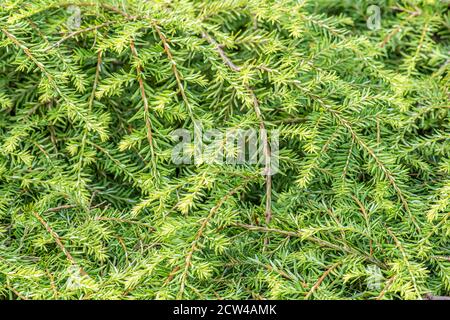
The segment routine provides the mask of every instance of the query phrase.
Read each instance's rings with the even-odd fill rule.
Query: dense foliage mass
[[[447,1],[432,0],[366,1],[340,0],[96,0],[63,2],[56,0],[0,0],[0,299],[421,299],[427,294],[450,295],[450,233],[449,208],[450,189],[449,96],[450,22]],[[192,132],[197,121],[206,129],[279,129],[279,172],[272,176],[261,175],[261,166],[219,164],[207,161],[176,165],[171,158],[175,142],[169,133],[182,127]]]

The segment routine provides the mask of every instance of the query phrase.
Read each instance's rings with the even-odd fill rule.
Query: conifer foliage
[[[450,22],[447,2],[436,0],[361,1],[339,0],[73,0],[0,0],[0,299],[422,299],[426,294],[450,295],[450,147],[449,96]],[[261,128],[279,131],[279,172],[272,176],[261,175],[261,168],[252,164],[230,165],[206,161],[178,164],[172,162],[173,130],[184,128],[193,133],[198,122],[205,129],[219,130]],[[370,4],[379,9],[379,27],[369,29]]]

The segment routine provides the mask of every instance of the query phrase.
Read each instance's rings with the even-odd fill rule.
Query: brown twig
[[[46,210],[47,213],[53,212],[57,212],[62,210],[75,208],[78,206],[74,205],[63,205],[61,206],[60,206],[52,208]]]
[[[249,89],[253,99],[253,103],[255,112],[260,122],[260,131],[263,136],[263,150],[265,162],[265,167],[264,171],[266,183],[265,182],[266,188],[266,194],[265,217],[266,223],[267,225],[271,222],[272,216],[271,200],[272,194],[272,178],[270,170],[271,153],[271,149],[268,140],[267,133],[262,115],[259,104],[259,102],[253,90]],[[265,240],[266,245],[268,240]]]
[[[263,266],[269,271],[274,272],[278,274],[282,277],[287,280],[294,281],[296,281],[296,279],[284,271],[283,271],[268,264]],[[306,287],[308,285],[303,281],[301,281],[301,283],[302,287]]]
[[[352,195],[352,198],[356,203],[360,209],[361,212],[365,220],[368,232],[369,232],[369,237],[371,233],[370,230],[371,230],[370,225],[370,221],[369,216],[365,207],[363,204],[356,196]],[[369,239],[370,253],[371,256],[373,252],[373,248],[372,239]]]
[[[59,6],[68,6],[73,5],[89,7],[101,7],[106,10],[114,12],[122,16],[128,20],[132,20],[143,19],[148,20],[153,27],[157,33],[163,45],[164,52],[165,52],[171,64],[171,67],[181,94],[183,100],[186,105],[189,114],[192,120],[194,119],[191,106],[186,95],[184,87],[181,81],[181,76],[179,72],[169,46],[167,39],[162,32],[156,20],[143,16],[133,16],[118,8],[110,5],[101,3],[97,4],[97,3],[82,2],[80,3],[64,3]]]
[[[391,286],[394,281],[397,277],[398,276],[393,276],[395,277],[390,278],[386,284],[383,289],[380,293],[376,299],[377,300],[381,300],[384,296],[387,291]]]
[[[38,220],[45,228],[52,237],[57,245],[62,251],[66,257],[71,263],[79,268],[81,274],[83,275],[87,275],[87,274],[83,269],[81,266],[79,266],[73,257],[63,244],[60,237],[59,236],[49,225],[36,211],[33,211],[33,214]]]
[[[143,83],[142,73],[143,71],[141,66],[139,62],[136,68],[137,70],[137,74],[141,95],[144,106],[144,115],[147,131],[147,139],[149,143],[151,149],[152,155],[153,158],[154,156],[153,144],[152,125],[149,110],[149,106],[145,91],[144,82]],[[130,43],[131,50],[135,58],[138,59],[138,54],[133,40],[131,40]]]
[[[338,262],[328,268],[317,281],[310,290],[305,296],[305,300],[309,299],[310,296],[316,291],[323,281],[329,274],[332,270],[336,268],[340,263],[341,262]]]
[[[108,22],[102,23],[102,24],[83,29],[78,30],[70,33],[62,38],[51,46],[49,49],[54,49],[52,48],[58,47],[65,41],[73,37],[75,37],[83,33],[89,32],[95,30],[97,30],[110,25],[114,23],[115,22],[110,21]]]
[[[118,8],[114,6],[104,3],[98,2],[94,3],[90,2],[63,2],[65,3],[60,3],[54,6],[55,7],[67,7],[71,6],[86,7],[93,7],[98,8],[100,7],[104,9],[118,14],[123,16],[124,17],[129,20],[135,20],[139,18],[138,16],[133,16]]]
[[[129,220],[130,219],[125,219],[110,217],[96,217],[95,220],[98,221],[109,221],[121,223],[133,224],[143,226],[151,230],[151,231],[155,231],[156,229],[148,224],[137,221]]]
[[[51,82],[53,82],[53,78],[47,71],[42,63],[37,60],[31,52],[30,49],[23,44],[12,34],[7,30],[3,28],[1,29],[0,29],[7,37],[9,39],[24,52],[27,57],[35,63],[35,64],[48,79]]]
[[[171,282],[175,275],[181,268],[180,266],[176,266],[170,273],[166,280],[165,279],[164,285],[166,285]]]
[[[249,92],[252,99],[255,113],[259,121],[260,125],[260,131],[263,136],[263,150],[265,162],[265,166],[264,173],[266,177],[266,193],[265,216],[266,224],[269,224],[272,218],[271,200],[272,192],[272,179],[270,167],[271,151],[270,145],[268,141],[267,132],[265,126],[264,120],[260,108],[260,104],[258,99],[254,91],[248,86],[246,87]],[[241,67],[236,66],[229,57],[225,53],[222,46],[215,41],[209,34],[203,31],[202,36],[207,42],[214,46],[215,50],[216,50],[223,61],[230,69],[236,72],[241,71]],[[267,238],[264,242],[267,243]]]
[[[180,289],[178,294],[178,298],[182,299],[183,295],[186,281],[189,269],[191,267],[193,255],[198,248],[198,243],[210,221],[215,214],[226,201],[241,189],[242,189],[245,184],[248,183],[248,180],[242,184],[236,187],[230,191],[224,196],[220,199],[218,203],[211,209],[207,217],[203,221],[200,227],[197,232],[193,242],[192,241],[191,247],[185,259],[185,263],[184,270],[181,276],[181,280]]]
[[[402,244],[390,228],[386,228],[387,231],[392,238],[393,238],[396,245],[402,255],[403,258],[406,265],[411,278],[414,289],[419,297],[419,290],[416,283],[416,280],[410,266],[409,260]]]
[[[116,238],[124,251],[125,255],[125,259],[127,264],[129,264],[128,253],[126,246],[123,240],[120,236],[117,236]]]
[[[355,142],[353,136],[352,139],[349,149],[345,165],[343,171],[342,176],[344,180],[347,174],[350,162],[350,161],[352,154],[354,143]]]
[[[6,287],[10,290],[18,297],[22,300],[29,300],[28,298],[22,295],[16,290],[12,287],[8,285]]]
[[[396,192],[403,206],[417,230],[420,231],[420,228],[417,223],[415,219],[409,209],[409,206],[400,188],[398,187],[392,174],[385,166],[378,157],[375,153],[356,132],[347,120],[340,115],[339,112],[329,107],[324,105],[324,101],[316,95],[307,92],[307,94],[324,106],[324,108],[337,118],[342,125],[349,131],[352,136],[352,139],[362,146],[375,161],[380,168],[386,176]],[[294,83],[297,88],[305,90],[296,83]]]
[[[422,31],[421,36],[414,55],[412,58],[412,60],[413,64],[409,65],[408,68],[408,75],[409,77],[411,73],[414,67],[415,69],[416,65],[416,61],[418,57],[423,46],[428,29],[428,23],[426,23]],[[410,67],[411,65],[411,69]]]
[[[242,68],[235,65],[231,60],[225,53],[223,49],[223,46],[219,44],[210,36],[206,32],[202,32],[202,37],[209,43],[214,46],[214,48],[227,66],[231,69],[236,72],[241,72]]]
[[[405,198],[402,191],[398,186],[392,173],[384,164],[370,147],[366,143],[356,132],[348,121],[344,118],[336,111],[332,109],[327,107],[326,109],[331,112],[334,117],[349,131],[352,137],[360,146],[364,148],[367,152],[375,161],[377,165],[381,170],[384,174],[396,192],[405,210],[408,214],[412,222],[418,231],[420,232],[420,228],[410,210],[408,203]]]
[[[359,251],[346,245],[337,245],[322,239],[312,236],[305,236],[302,232],[287,231],[279,229],[265,227],[246,224],[237,223],[230,226],[241,228],[252,231],[260,232],[265,233],[274,233],[282,235],[289,237],[294,237],[316,243],[320,246],[329,248],[338,251],[344,252],[350,254],[361,256],[366,260],[375,264],[384,269],[386,268],[386,265],[375,258],[369,255]]]
[[[417,11],[411,13],[399,26],[394,29],[385,37],[380,45],[381,48],[385,47],[386,44],[399,32],[406,22],[407,22],[411,19],[421,14],[421,13],[420,9],[415,10]]]
[[[424,298],[426,300],[450,300],[450,297],[448,296],[435,296],[430,293],[427,293]]]
[[[176,82],[183,100],[186,105],[189,114],[192,120],[194,121],[192,110],[188,99],[186,95],[184,87],[181,81],[181,76],[177,67],[169,45],[167,39],[161,30],[158,24],[154,21],[151,22],[158,35],[163,45],[164,52],[165,52],[171,64],[172,71],[176,79]]]
[[[58,292],[55,284],[53,275],[50,273],[48,269],[46,269],[46,272],[48,276],[50,281],[50,285],[52,289],[54,294],[54,298],[57,299],[58,297]]]

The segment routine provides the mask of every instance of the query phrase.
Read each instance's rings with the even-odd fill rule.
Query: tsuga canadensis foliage
[[[450,34],[449,1],[432,0],[94,0],[0,0],[0,299],[423,299],[426,294],[450,296],[450,141],[449,102]],[[181,128],[193,133],[197,122],[206,130],[261,129],[279,132],[279,171],[271,176],[261,174],[261,166],[219,164],[209,161],[175,164],[171,156],[176,143],[170,133]]]

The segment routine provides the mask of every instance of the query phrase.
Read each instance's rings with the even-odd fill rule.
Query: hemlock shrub
[[[450,295],[449,201],[450,197],[449,46],[450,28],[448,1],[428,0],[371,1],[329,0],[174,0],[170,1],[118,0],[57,1],[53,0],[1,0],[0,13],[0,299],[422,299],[426,294]],[[275,131],[278,135],[277,174],[267,174],[268,163],[212,161],[207,157],[195,157],[195,152],[224,151],[223,158],[237,151],[225,143],[227,130],[255,130],[269,135],[258,146],[265,160],[271,157]],[[180,128],[189,133],[189,142],[182,146],[187,160],[178,164],[173,161],[174,147],[180,142],[171,134]],[[199,149],[192,136],[201,127],[203,132],[214,129],[220,139],[202,139]]]

